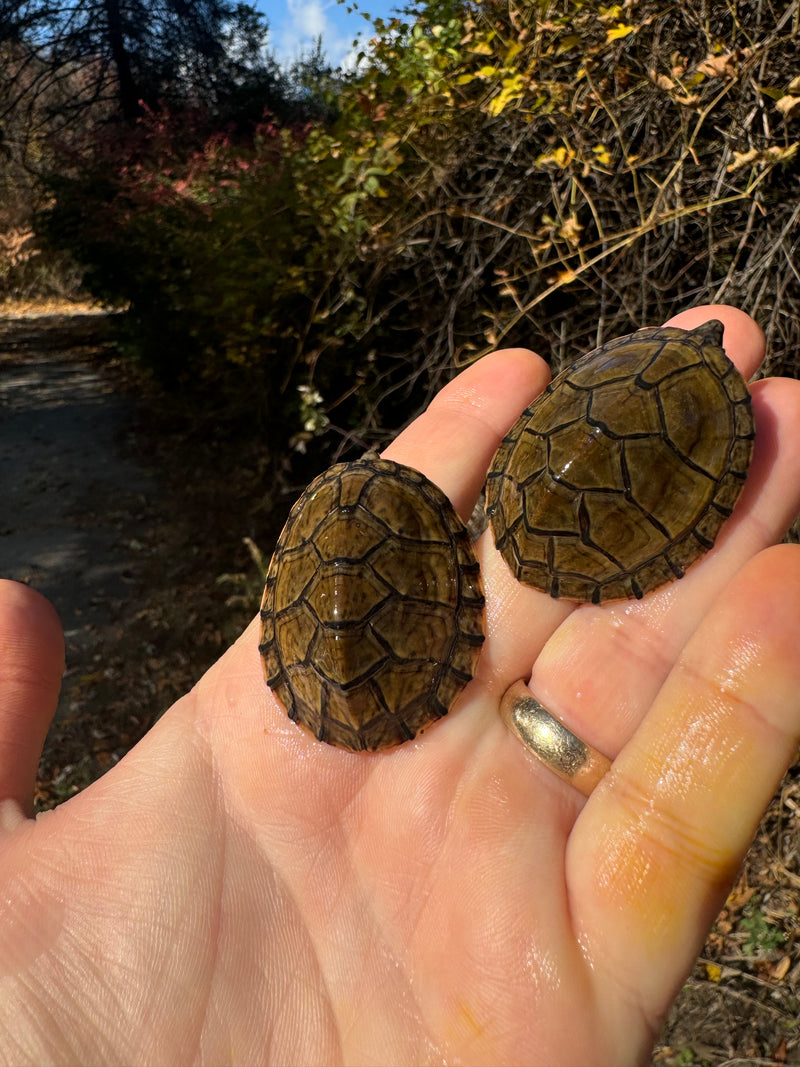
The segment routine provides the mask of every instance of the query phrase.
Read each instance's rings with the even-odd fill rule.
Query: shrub
[[[253,143],[193,131],[187,116],[150,115],[117,145],[104,138],[70,178],[60,180],[46,226],[53,240],[77,251],[93,293],[127,311],[129,344],[166,380],[246,418],[256,411],[274,449],[314,447],[319,462],[351,445],[378,444],[414,416],[454,369],[497,344],[529,344],[559,363],[616,334],[664,320],[685,304],[718,300],[747,305],[764,324],[772,347],[771,371],[790,368],[800,340],[800,323],[793,251],[798,213],[800,91],[794,69],[798,30],[786,11],[748,0],[732,8],[662,10],[651,0],[604,8],[581,0],[518,4],[510,0],[432,0],[377,26],[357,74],[339,83],[332,121],[287,130],[265,121]]]

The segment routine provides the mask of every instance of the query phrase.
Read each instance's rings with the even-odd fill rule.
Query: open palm
[[[800,385],[773,379],[752,387],[758,433],[753,468],[742,499],[713,552],[680,580],[638,602],[576,608],[516,584],[486,535],[478,545],[487,598],[487,637],[477,676],[451,715],[420,738],[385,754],[355,754],[323,746],[290,722],[263,684],[256,623],[118,766],[84,792],[34,822],[26,818],[42,738],[55,702],[63,657],[60,630],[49,605],[23,586],[0,584],[0,850],[0,1059],[16,1063],[631,1063],[645,1059],[664,1013],[693,961],[766,803],[795,751],[800,725],[800,548],[768,546],[780,537],[800,505]],[[499,439],[548,378],[542,361],[516,349],[484,359],[451,384],[385,454],[423,471],[469,515]],[[496,713],[510,683],[530,676],[536,696],[580,736],[615,760],[611,771],[588,800],[530,758]],[[748,377],[763,356],[763,339],[752,321],[732,308],[686,311],[676,322],[689,327],[714,316],[726,322],[725,347]]]

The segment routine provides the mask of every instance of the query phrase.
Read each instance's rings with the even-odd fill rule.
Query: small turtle
[[[672,327],[642,330],[610,342],[579,359],[557,376],[513,426],[495,455],[487,480],[487,508],[497,547],[518,580],[548,592],[551,596],[594,602],[643,594],[682,575],[712,545],[723,522],[730,514],[745,482],[753,446],[754,426],[748,387],[722,348],[723,324],[713,319],[690,331]]]
[[[356,462],[336,464],[313,481],[296,503],[279,538],[268,572],[261,608],[261,652],[268,685],[277,693],[289,716],[321,740],[350,750],[372,750],[406,742],[448,711],[473,675],[483,640],[483,594],[479,568],[469,536],[446,495],[420,472],[369,453]]]

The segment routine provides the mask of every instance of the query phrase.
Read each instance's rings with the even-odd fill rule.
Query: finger
[[[522,411],[542,390],[549,380],[549,370],[545,362],[532,352],[522,349],[510,349],[497,352],[485,357],[468,368],[441,390],[428,407],[384,452],[384,456],[420,470],[446,493],[464,520],[468,519],[484,483],[491,460],[504,435]]]
[[[662,688],[650,713],[584,808],[569,844],[568,869],[575,913],[580,916],[579,938],[587,954],[654,1017],[663,1008],[690,966],[750,842],[763,811],[795,753],[800,731],[800,548],[787,545],[767,549],[747,565],[724,592]]]
[[[468,518],[485,481],[487,470],[502,438],[522,412],[542,390],[549,379],[549,369],[540,358],[527,350],[513,349],[494,353],[470,367],[438,394],[425,413],[403,432],[383,455],[420,469],[446,492],[463,518]],[[480,684],[491,691],[500,690],[511,681],[528,674],[535,654],[573,605],[558,602],[517,582],[493,545],[489,531],[477,546],[486,597],[486,630],[491,640],[484,646],[478,670]]]
[[[0,667],[0,801],[13,800],[29,815],[33,812],[33,792],[38,764],[47,730],[56,707],[64,666],[64,648],[61,624],[52,605],[42,596],[26,586],[12,581],[0,580],[0,647],[3,651]]]

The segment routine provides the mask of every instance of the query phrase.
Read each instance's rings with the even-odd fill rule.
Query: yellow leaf
[[[496,67],[486,65],[480,68],[476,74],[476,77],[486,80],[493,78],[497,75],[498,72]]]
[[[519,98],[519,94],[504,89],[489,102],[487,111],[493,116],[497,117],[503,112],[510,102]]]
[[[568,166],[575,154],[572,150],[565,146],[559,146],[549,153],[543,154],[537,157],[536,164],[539,166],[555,166],[562,169]]]
[[[612,162],[612,157],[607,147],[603,144],[594,145],[593,151],[598,163],[602,166],[609,166]]]
[[[493,48],[485,41],[479,41],[469,48],[469,52],[479,55],[493,55]]]
[[[508,104],[521,98],[524,92],[524,82],[521,75],[515,75],[511,77],[503,79],[501,92],[489,102],[488,109],[489,113],[494,116],[501,114]]]
[[[721,980],[722,974],[722,968],[717,964],[709,962],[705,964],[705,968],[708,979],[712,982],[717,983]]]
[[[606,31],[606,43],[626,37],[635,31],[635,27],[621,23],[620,23]]]

